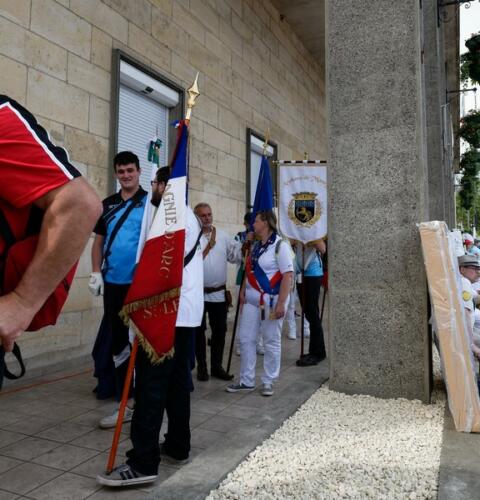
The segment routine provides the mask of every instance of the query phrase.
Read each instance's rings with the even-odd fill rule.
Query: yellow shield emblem
[[[317,198],[317,193],[311,192],[294,193],[288,207],[288,215],[290,220],[297,225],[305,227],[311,227],[318,221],[322,213],[320,201]]]

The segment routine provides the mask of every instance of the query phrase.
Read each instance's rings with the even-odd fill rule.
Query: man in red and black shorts
[[[94,191],[71,164],[65,151],[51,143],[47,133],[27,110],[6,95],[0,95],[0,171],[2,175],[0,186],[0,209],[17,241],[26,237],[28,223],[33,215],[39,215],[40,227],[38,244],[34,255],[16,288],[9,293],[0,295],[0,343],[4,351],[11,351],[15,340],[27,327],[52,292],[78,259],[101,212],[100,201]],[[5,239],[0,233],[0,256],[4,257]]]

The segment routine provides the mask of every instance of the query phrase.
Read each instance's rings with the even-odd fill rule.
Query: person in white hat
[[[472,350],[476,357],[480,359],[480,346],[477,346],[474,341],[475,310],[475,302],[479,296],[471,285],[480,279],[480,261],[476,256],[468,255],[458,257],[459,270],[461,275],[462,287],[462,293],[463,305],[465,310],[467,329],[469,336]]]

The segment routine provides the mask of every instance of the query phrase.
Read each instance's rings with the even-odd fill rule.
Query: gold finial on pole
[[[198,87],[198,78],[199,74],[198,71],[195,80],[192,85],[187,91],[188,96],[187,105],[187,110],[185,120],[188,123],[190,120],[192,112],[192,110],[195,105],[196,98],[197,98],[200,93]]]
[[[269,144],[268,144],[270,137],[270,131],[269,127],[268,127],[265,134],[265,141],[263,145],[263,156],[267,156],[268,148]]]

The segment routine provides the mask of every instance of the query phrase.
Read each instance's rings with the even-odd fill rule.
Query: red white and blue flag
[[[152,361],[156,363],[173,354],[176,322],[182,282],[184,259],[187,184],[188,132],[188,125],[182,121],[179,125],[178,140],[172,164],[171,176],[163,194],[162,199],[152,223],[137,265],[132,284],[127,295],[123,309],[124,319],[129,319],[140,342]]]

